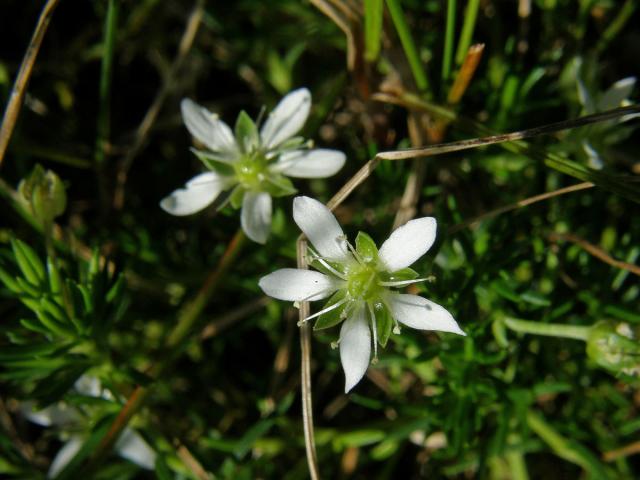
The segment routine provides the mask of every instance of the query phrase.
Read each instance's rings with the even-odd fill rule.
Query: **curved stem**
[[[301,322],[300,333],[301,357],[301,384],[302,406],[302,415],[305,445],[307,460],[310,476],[312,480],[319,480],[319,474],[314,434],[313,406],[312,399],[311,370],[311,336],[309,324],[305,323],[304,319],[308,317],[310,308],[308,302],[301,302],[299,308],[299,321]],[[297,266],[301,269],[307,269],[306,255],[307,243],[303,237],[299,237],[297,244]]]
[[[507,318],[505,321],[506,326],[512,330],[522,333],[534,334],[539,335],[557,337],[568,338],[586,341],[591,327],[587,326],[581,326],[557,324],[553,324]]]

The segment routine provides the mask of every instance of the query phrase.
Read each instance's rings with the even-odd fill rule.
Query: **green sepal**
[[[241,185],[237,185],[233,190],[230,195],[229,200],[232,207],[237,210],[242,207],[245,190]]]
[[[237,119],[235,126],[235,136],[238,144],[242,149],[244,153],[249,153],[257,149],[260,143],[260,139],[257,127],[251,118],[245,111],[241,111]]]
[[[296,136],[287,140],[282,143],[277,147],[277,151],[285,151],[294,150],[298,149],[304,145],[306,141],[304,137],[300,136]]]
[[[379,276],[381,280],[386,282],[393,281],[404,281],[413,280],[419,277],[419,275],[416,271],[408,267],[403,269],[392,272],[380,272]]]
[[[319,261],[317,259],[313,259],[308,265],[312,267],[320,272],[330,276],[335,277],[335,273],[330,270],[326,267]],[[328,260],[324,260],[324,262],[337,271],[344,274],[344,268],[342,264],[337,262],[333,262]]]
[[[338,324],[344,320],[343,313],[350,302],[345,302],[343,305],[323,314],[319,316],[314,325],[313,329],[316,330],[324,329],[332,327]],[[323,310],[343,300],[347,294],[346,290],[341,289],[336,292],[323,307]]]
[[[204,151],[193,148],[190,149],[202,163],[209,169],[217,172],[223,175],[233,176],[235,172],[232,165],[237,159],[230,160],[227,156],[213,152]]]
[[[394,324],[393,319],[391,314],[385,305],[381,303],[378,303],[372,307],[375,315],[375,319],[377,328],[378,342],[381,347],[385,348],[391,334]]]
[[[284,176],[280,175],[269,176],[269,181],[262,182],[262,185],[267,193],[268,193],[273,197],[277,197],[290,196],[296,193],[297,191],[290,179]]]
[[[376,245],[369,235],[364,232],[359,231],[355,241],[356,245],[356,250],[357,252],[365,263],[370,263],[377,262],[378,258],[378,250]]]

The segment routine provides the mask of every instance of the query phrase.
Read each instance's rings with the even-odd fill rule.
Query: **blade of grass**
[[[464,60],[468,50],[471,44],[477,18],[477,15],[479,7],[479,0],[469,0],[465,12],[463,25],[458,43],[458,47],[456,53],[456,64],[461,65]]]
[[[377,61],[381,46],[382,23],[383,17],[383,0],[365,0],[364,5],[365,42],[365,59],[369,62]]]
[[[627,0],[618,13],[616,17],[607,28],[599,39],[596,49],[598,53],[602,53],[609,45],[613,39],[617,36],[627,23],[634,12],[638,4],[636,0]]]
[[[563,436],[556,430],[540,415],[531,410],[527,414],[527,423],[532,430],[547,444],[556,455],[583,468],[593,478],[605,479],[609,477],[604,467],[595,456],[584,446]]]
[[[427,92],[429,89],[429,81],[424,71],[423,66],[421,61],[403,12],[399,0],[385,0],[395,28],[399,37],[417,87],[422,92]]]
[[[117,28],[117,23],[119,7],[119,0],[109,0],[106,18],[105,20],[102,53],[101,72],[99,90],[99,107],[97,127],[97,136],[94,155],[97,166],[100,167],[104,161],[106,144],[109,140],[110,134],[110,103],[111,91],[112,69]]]
[[[96,142],[94,155],[95,171],[97,177],[99,198],[102,211],[107,208],[107,200],[106,181],[103,170],[106,151],[110,136],[110,116],[111,110],[110,106],[112,77],[112,70],[116,36],[119,6],[119,0],[109,0],[105,22],[102,50],[101,72],[99,88],[99,101]]]
[[[453,38],[455,33],[456,7],[456,0],[447,0],[447,12],[445,36],[441,78],[443,83],[442,87],[444,88],[445,84],[448,80],[451,72],[451,68],[453,53]]]

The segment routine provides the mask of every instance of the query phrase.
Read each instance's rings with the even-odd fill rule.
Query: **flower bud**
[[[639,333],[633,330],[626,322],[616,323],[601,321],[591,327],[587,341],[587,355],[601,367],[613,373],[634,377],[640,376],[640,343],[637,339]]]
[[[20,183],[18,190],[20,194],[28,203],[35,217],[44,224],[51,223],[55,218],[63,213],[66,207],[66,194],[64,185],[58,176],[52,170],[46,170],[40,165],[36,165],[30,174],[24,179]]]

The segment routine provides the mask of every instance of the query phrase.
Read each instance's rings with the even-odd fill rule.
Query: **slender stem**
[[[588,337],[591,327],[587,326],[579,326],[559,324],[553,324],[522,320],[511,318],[507,318],[504,325],[513,330],[522,333],[556,337],[568,338],[586,341]]]
[[[110,105],[111,91],[112,68],[114,55],[119,6],[120,0],[109,0],[104,29],[102,52],[101,74],[99,88],[99,107],[96,142],[94,156],[95,161],[94,166],[98,184],[98,190],[101,208],[104,210],[107,204],[107,191],[104,170],[105,153],[110,136],[110,124],[111,110]]]
[[[48,0],[43,9],[22,62],[21,66],[11,92],[0,130],[0,168],[1,166],[21,108],[29,79],[37,56],[52,15],[59,0]]]
[[[314,433],[313,406],[312,399],[311,370],[311,342],[310,325],[303,320],[309,316],[310,309],[308,302],[301,302],[299,309],[300,335],[301,355],[301,384],[302,406],[302,415],[306,455],[310,476],[312,480],[319,480],[320,476],[318,467]],[[297,246],[297,266],[301,269],[307,269],[308,267],[306,260],[307,240],[302,236],[298,239]]]
[[[211,296],[230,267],[237,257],[246,238],[243,231],[239,229],[228,245],[219,262],[209,275],[194,299],[179,312],[177,324],[167,338],[165,345],[167,352],[163,359],[152,367],[149,373],[155,379],[159,378],[171,365],[181,352],[185,342],[199,317],[211,298]],[[94,468],[106,457],[124,429],[130,420],[142,406],[151,391],[152,386],[146,387],[138,385],[128,399],[94,453],[87,466],[88,470]]]
[[[595,185],[590,182],[584,182],[530,197],[518,201],[492,210],[453,226],[449,228],[448,233],[452,234],[457,232],[482,221],[512,210],[523,207],[561,195],[594,187]]]
[[[453,39],[455,31],[456,7],[456,0],[447,0],[447,10],[446,25],[443,58],[441,76],[443,86],[450,76],[453,53]]]
[[[401,7],[399,0],[385,0],[391,16],[392,21],[395,27],[407,59],[416,84],[419,90],[423,92],[429,90],[429,81],[423,69],[422,63]]]
[[[564,234],[552,232],[548,236],[548,238],[553,241],[568,241],[577,245],[593,256],[610,265],[627,271],[636,275],[640,276],[640,266],[618,260],[610,256],[607,252],[579,237],[568,233]]]
[[[456,55],[456,63],[461,64],[462,63],[471,43],[473,34],[475,27],[480,1],[478,0],[468,0],[467,8],[466,8],[464,16],[464,21],[459,40]]]

